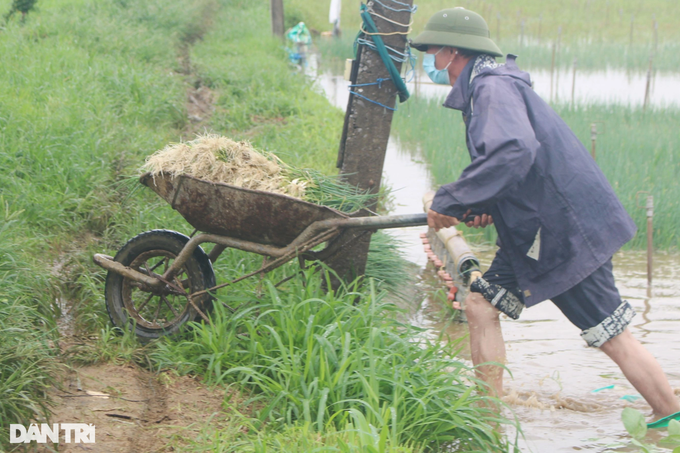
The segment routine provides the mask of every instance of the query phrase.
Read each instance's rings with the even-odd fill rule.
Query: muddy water
[[[646,88],[646,73],[634,73],[618,70],[577,72],[574,89],[574,98],[576,103],[585,104],[604,103],[637,106],[643,106]],[[657,107],[680,107],[680,92],[677,88],[680,84],[680,73],[654,73],[650,87],[650,105]],[[344,108],[347,103],[348,94],[347,83],[341,75],[325,74],[319,78],[319,83],[333,103]],[[443,98],[449,93],[450,87],[431,83],[425,74],[419,73],[416,79],[406,83],[412,95],[433,98]],[[553,98],[561,102],[570,102],[574,79],[572,70],[567,69],[553,75]],[[543,70],[530,71],[535,90],[544,100],[549,100],[551,95],[551,71]],[[415,80],[419,83],[416,89]]]
[[[525,436],[520,441],[521,450],[539,453],[631,451],[639,451],[629,447],[629,439],[619,417],[623,409],[629,405],[647,414],[652,411],[627,381],[618,368],[600,350],[587,347],[579,335],[579,329],[572,325],[551,302],[547,301],[525,311],[519,321],[503,319],[502,324],[507,350],[507,366],[512,376],[505,375],[505,401],[520,421]],[[656,253],[654,281],[651,297],[647,297],[646,254],[642,252],[619,252],[614,258],[615,275],[622,298],[628,300],[638,313],[631,326],[631,331],[660,361],[677,393],[680,394],[680,266],[680,254]],[[384,177],[394,191],[395,214],[422,212],[421,196],[433,187],[426,165],[420,161],[418,150],[404,149],[394,137],[388,145]],[[431,329],[432,338],[438,337],[442,331],[451,338],[458,338],[467,334],[466,324],[451,323],[442,318],[443,308],[435,301],[426,298],[416,302],[420,307],[413,317],[412,322]],[[422,227],[389,231],[405,243],[404,250],[406,257],[424,268],[423,273],[431,280],[435,278],[427,263],[418,235]],[[348,95],[345,80],[328,74],[317,79],[330,101],[339,107],[345,109]],[[475,249],[484,269],[489,265],[495,252],[493,248]],[[647,442],[656,443],[661,436],[657,431],[647,435]],[[463,358],[469,361],[469,352],[463,351]]]
[[[579,336],[579,329],[569,323],[553,304],[547,301],[525,311],[519,320],[502,319],[502,327],[507,349],[507,366],[513,377],[506,373],[505,400],[520,420],[526,439],[521,441],[522,451],[542,452],[573,452],[638,451],[621,447],[629,442],[619,416],[628,405],[647,414],[652,411],[627,381],[618,368],[598,349],[588,348]],[[647,298],[646,254],[637,252],[620,252],[614,256],[614,267],[617,284],[623,298],[629,301],[638,313],[631,326],[631,331],[660,361],[674,389],[680,388],[680,344],[677,340],[680,327],[680,255],[655,254],[656,271],[652,297]],[[422,312],[417,319],[437,333],[444,329],[452,339],[467,334],[467,326],[459,324],[449,325],[440,317],[441,309],[435,302],[425,300]],[[477,249],[483,268],[488,267],[495,253],[492,249]],[[656,442],[660,433],[649,433],[647,442]],[[463,355],[469,359],[467,350]]]

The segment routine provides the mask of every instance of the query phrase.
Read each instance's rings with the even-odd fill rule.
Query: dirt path
[[[134,453],[171,452],[194,439],[208,423],[213,427],[227,424],[230,414],[223,406],[225,401],[236,404],[240,397],[236,392],[225,393],[224,389],[209,389],[195,378],[175,376],[171,373],[154,374],[135,365],[120,365],[104,363],[74,368],[66,367],[49,396],[53,402],[51,423],[86,423],[95,425],[96,439],[94,444],[65,444],[62,430],[59,445],[45,444],[38,447],[40,452],[75,452]],[[191,62],[190,47],[200,35],[194,37],[177,50],[181,71],[186,81],[186,105],[187,119],[182,134],[184,140],[190,140],[204,131],[213,110],[214,95],[209,88],[203,85]],[[72,302],[59,299],[62,316],[58,323],[62,347],[67,347],[76,336],[81,342],[83,337],[77,334]],[[56,263],[52,273],[63,276],[63,282],[68,282],[70,271],[64,267],[65,258]],[[210,17],[211,8],[206,8],[206,22]]]
[[[51,423],[90,423],[95,425],[96,439],[95,444],[66,444],[62,434],[60,443],[52,448],[60,452],[142,453],[177,451],[178,447],[195,438],[208,423],[213,427],[228,423],[230,412],[222,408],[225,397],[233,404],[239,396],[225,393],[224,389],[210,389],[191,377],[177,377],[167,373],[156,375],[133,365],[102,364],[72,369],[61,375],[61,388],[54,388],[50,395],[55,404],[52,411]],[[55,451],[46,446],[40,452]]]

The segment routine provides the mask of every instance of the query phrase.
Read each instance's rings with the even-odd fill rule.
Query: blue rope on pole
[[[377,101],[371,99],[355,91],[350,90],[351,93],[370,102],[392,111],[396,111],[396,108],[393,108],[385,105]]]
[[[415,13],[417,9],[417,5],[413,5],[412,7],[406,3],[400,2],[396,0],[389,0],[394,3],[408,7],[405,9],[397,9],[386,5],[379,0],[373,0],[377,3],[381,5],[385,8],[392,11],[397,12],[404,12],[409,11],[407,12]]]
[[[380,78],[376,79],[376,82],[365,83],[361,84],[353,84],[347,86],[349,87],[358,87],[369,86],[378,85],[380,89],[381,87],[382,82],[390,80],[389,78]]]
[[[363,20],[365,30],[369,32],[379,54],[389,73],[391,78],[397,89],[400,102],[404,102],[408,99],[410,95],[403,79],[393,62],[380,35],[376,26],[371,17],[366,5],[362,4],[360,14]]]
[[[379,88],[381,88],[382,82],[392,80],[388,78],[379,78],[374,82],[359,84],[352,84],[348,85],[348,90],[349,88],[350,93],[377,105],[392,111],[396,111],[396,109],[385,105],[377,101],[371,99],[364,95],[359,93],[351,88],[360,87],[378,85]]]
[[[403,63],[412,57],[409,47],[407,52],[400,52],[395,49],[391,47],[386,45],[386,48],[394,54],[390,54],[390,58],[395,61]],[[377,51],[377,48],[373,41],[362,38],[357,38],[356,42],[361,45],[364,45],[372,49]]]

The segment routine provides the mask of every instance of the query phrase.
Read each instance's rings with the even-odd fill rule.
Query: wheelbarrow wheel
[[[153,291],[141,284],[109,270],[105,288],[105,300],[108,313],[113,324],[118,327],[133,329],[139,340],[146,341],[177,333],[183,324],[190,320],[200,320],[200,315],[192,305],[186,295],[160,290]],[[162,275],[170,266],[190,238],[177,232],[166,230],[152,230],[138,235],[126,243],[115,256],[114,260],[143,273],[151,275]],[[197,247],[172,282],[178,287],[182,288],[189,294],[215,286],[215,278],[210,260],[201,248]],[[205,294],[194,299],[194,303],[206,314],[212,307],[212,298]]]

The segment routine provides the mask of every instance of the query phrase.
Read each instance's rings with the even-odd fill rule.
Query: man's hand
[[[428,226],[438,231],[442,228],[446,228],[457,225],[461,223],[457,218],[444,215],[436,212],[429,208],[428,213]]]
[[[491,215],[483,214],[480,216],[475,216],[473,220],[465,222],[466,226],[470,227],[479,228],[483,228],[494,223]]]
[[[440,229],[455,226],[462,222],[456,218],[438,213],[429,208],[428,213],[428,226],[438,231]],[[466,221],[465,220],[470,214],[472,210],[468,210],[462,219],[466,226],[476,228],[483,228],[492,224],[493,224],[493,220],[492,216],[485,214],[475,216],[472,220]]]

